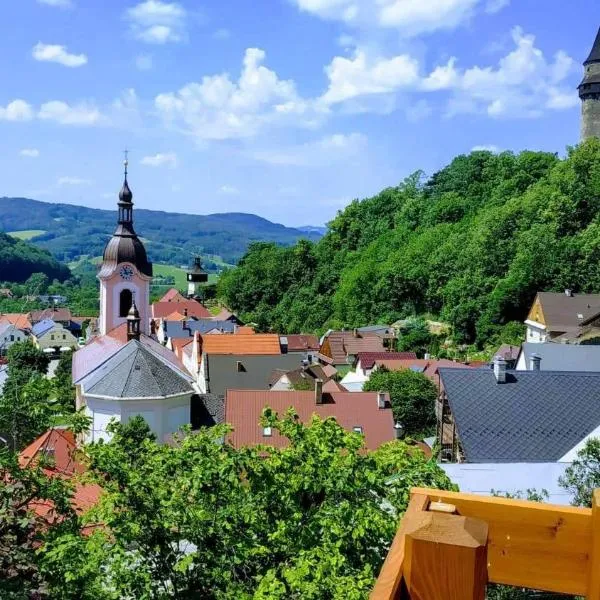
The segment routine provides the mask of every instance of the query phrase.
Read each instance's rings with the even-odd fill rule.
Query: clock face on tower
[[[132,279],[134,272],[131,266],[126,265],[122,267],[121,266],[119,273],[122,279],[126,280],[128,281]]]

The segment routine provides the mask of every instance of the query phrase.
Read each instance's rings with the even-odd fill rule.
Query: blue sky
[[[480,147],[502,150],[538,149],[559,152],[578,141],[580,105],[575,90],[600,21],[597,0],[239,0],[169,2],[159,0],[19,0],[0,4],[0,194],[112,209],[121,181],[122,149],[130,148],[130,177],[136,207],[194,213],[248,211],[288,225],[323,224],[354,197],[364,197],[396,184],[417,168],[431,174],[458,154]]]

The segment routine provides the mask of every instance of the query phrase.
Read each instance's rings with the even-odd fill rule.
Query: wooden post
[[[592,517],[591,522],[592,532],[592,546],[590,555],[588,561],[588,580],[586,600],[600,600],[600,489],[596,489],[593,493],[592,502]]]
[[[487,544],[488,528],[487,523],[476,519],[435,512],[422,512],[411,519],[411,528],[406,532],[405,543],[404,572],[407,589],[411,600],[484,600],[486,591],[487,577]]]

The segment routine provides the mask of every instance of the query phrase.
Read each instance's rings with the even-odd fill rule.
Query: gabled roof
[[[298,334],[289,334],[285,336],[288,343],[288,351],[292,352],[312,350],[316,351],[320,348],[319,340],[316,335]]]
[[[281,354],[281,350],[279,338],[278,334],[256,334],[252,335],[225,335],[221,336],[207,335],[202,338],[202,353],[211,355],[213,354],[258,355],[277,355]]]
[[[187,338],[193,337],[194,332],[198,331],[203,334],[214,329],[217,329],[227,333],[233,333],[235,329],[235,324],[230,321],[220,321],[212,319],[205,319],[189,320],[185,320],[185,328],[183,321],[163,320],[163,328],[166,323],[165,333],[170,339]]]
[[[394,422],[391,408],[378,409],[377,392],[357,393],[342,392],[324,393],[323,404],[316,405],[314,391],[284,391],[280,392],[249,390],[231,390],[227,393],[225,405],[225,421],[233,426],[235,430],[228,436],[233,445],[237,447],[248,445],[266,444],[277,447],[287,446],[287,440],[274,431],[270,437],[263,436],[263,428],[258,424],[264,407],[270,407],[281,416],[292,406],[302,422],[308,423],[314,413],[322,418],[334,417],[341,426],[350,432],[355,427],[362,427],[365,438],[365,444],[368,449],[374,450],[384,443],[395,439],[394,430]]]
[[[494,352],[494,356],[500,356],[508,361],[516,361],[520,354],[521,350],[521,346],[517,345],[503,344]]]
[[[554,332],[565,332],[575,330],[588,321],[600,313],[600,294],[576,294],[568,295],[564,293],[550,292],[540,292],[536,295],[541,305],[545,321],[547,331]]]
[[[328,381],[332,378],[326,374],[325,371],[321,365],[311,365],[304,367],[299,367],[290,371],[281,371],[279,376],[274,383],[280,379],[285,374],[291,385],[293,386],[309,382],[314,385],[314,382],[319,378],[323,383]]]
[[[435,377],[438,373],[440,368],[473,368],[461,363],[445,359],[434,360],[426,359],[392,360],[377,360],[375,364],[379,367],[384,367],[391,371],[409,369],[423,374],[431,379],[435,379]]]
[[[320,354],[330,357],[333,365],[340,364],[345,364],[348,355],[356,355],[362,352],[385,352],[382,340],[379,336],[371,332],[364,333],[349,331],[330,331],[324,338],[323,342],[320,349]]]
[[[51,319],[45,319],[38,322],[34,325],[32,329],[32,333],[38,338],[42,336],[51,330],[56,327],[57,324]]]
[[[31,321],[34,323],[48,319],[56,321],[71,321],[72,317],[70,309],[62,307],[55,308],[48,308],[41,310],[31,311]]]
[[[0,315],[4,319],[9,321],[19,329],[26,329],[31,330],[32,324],[29,318],[29,314],[17,313],[5,313]]]
[[[524,370],[529,370],[530,366],[530,360],[533,354],[541,356],[540,369],[544,371],[565,371],[596,372],[600,371],[600,346],[596,345],[582,345],[547,343],[524,343],[520,355],[525,362]]]
[[[440,373],[467,462],[548,462],[557,461],[600,425],[600,373],[541,371],[507,371],[507,383],[498,384],[492,369],[453,369],[441,368]]]
[[[87,378],[82,381],[84,395],[118,398],[156,398],[192,392],[191,378],[150,348],[138,340],[131,340],[114,354],[102,365]]]
[[[161,297],[160,302],[180,302],[186,300],[180,293],[177,289],[171,288]]]
[[[406,360],[417,359],[416,352],[360,352],[357,356],[355,363],[357,364],[359,360],[363,369],[372,369],[377,360]]]
[[[171,314],[175,311],[182,314],[187,308],[187,316],[190,318],[210,318],[212,315],[205,306],[195,300],[184,300],[176,302],[165,302],[161,301],[151,304],[152,316],[155,319],[164,318]]]

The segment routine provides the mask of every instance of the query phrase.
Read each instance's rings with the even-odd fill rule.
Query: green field
[[[176,266],[163,264],[153,264],[153,273],[154,277],[161,276],[172,276],[175,280],[175,287],[180,290],[185,291],[187,287],[186,273],[184,269]],[[215,283],[218,279],[218,275],[210,273],[209,276],[209,283]]]
[[[6,233],[13,237],[18,239],[28,241],[47,232],[44,230],[24,230],[20,231],[11,231]]]

